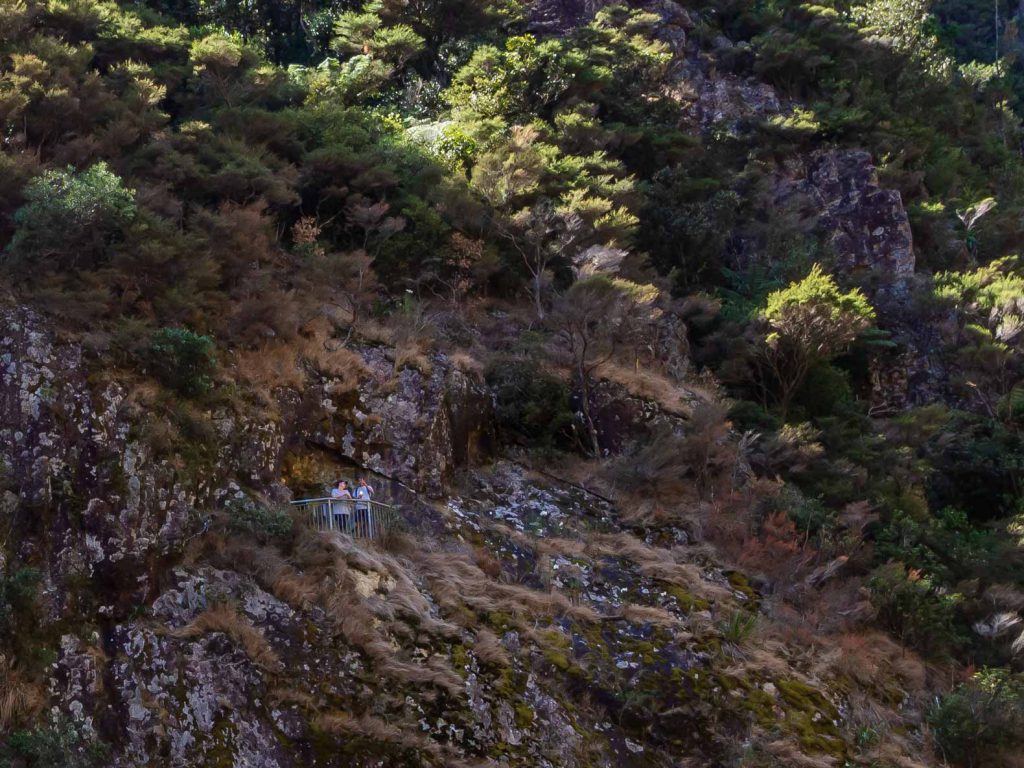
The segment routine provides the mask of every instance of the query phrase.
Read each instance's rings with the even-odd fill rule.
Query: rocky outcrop
[[[177,552],[203,512],[215,507],[235,480],[248,487],[268,488],[276,479],[283,439],[276,421],[240,417],[225,410],[209,414],[210,435],[212,450],[188,462],[160,452],[145,434],[153,419],[123,385],[107,378],[91,378],[79,344],[57,340],[40,317],[24,309],[4,309],[0,321],[4,328],[0,341],[0,365],[4,366],[0,389],[0,465],[13,500],[10,521],[28,549],[45,541],[46,552],[19,552],[23,560],[45,559],[54,583],[83,579],[111,587],[105,594],[111,613],[144,600],[153,588],[150,572],[154,563]],[[53,610],[60,614],[62,589]]]
[[[670,73],[671,89],[669,93],[680,105],[680,126],[693,134],[706,134],[719,129],[735,135],[748,131],[752,124],[770,118],[788,108],[772,86],[751,76],[740,76],[719,65],[721,57],[735,57],[752,54],[747,49],[738,47],[724,37],[719,37],[712,52],[691,49],[678,56]]]
[[[46,553],[54,578],[105,576],[112,579],[125,569],[139,569],[151,555],[167,554],[179,544],[187,529],[189,513],[196,501],[195,488],[182,484],[170,464],[152,461],[149,450],[135,439],[125,389],[114,382],[94,387],[89,382],[79,346],[58,341],[45,331],[38,317],[24,310],[4,310],[0,321],[4,328],[0,342],[0,361],[4,372],[0,388],[0,461],[17,504],[12,513],[15,525],[23,531],[44,531],[49,549]],[[145,595],[145,583],[134,598]]]
[[[804,176],[778,186],[774,204],[785,207],[794,197],[804,197],[818,210],[817,230],[836,257],[836,268],[843,273],[869,272],[889,281],[906,278],[914,272],[915,259],[910,224],[899,191],[879,187],[876,171],[869,153],[859,150],[828,150],[815,153],[804,161]]]
[[[439,354],[421,360],[419,367],[408,365],[396,370],[394,353],[380,348],[365,348],[360,352],[367,372],[356,393],[339,392],[334,399],[323,384],[320,398],[330,416],[325,418],[323,411],[314,410],[298,431],[308,441],[336,454],[341,464],[346,461],[398,484],[435,498],[443,495],[456,469],[488,456],[494,449],[494,422],[491,395],[474,375],[459,370],[447,356]]]
[[[222,406],[197,415],[206,426],[196,457],[165,458],[143,435],[148,416],[126,384],[90,378],[77,345],[58,341],[30,312],[10,311],[3,341],[2,435],[5,494],[0,511],[20,526],[18,561],[48,564],[45,592],[53,607],[39,631],[55,661],[46,667],[48,711],[88,739],[96,737],[111,746],[110,766],[281,768],[404,765],[526,765],[547,768],[674,766],[681,755],[705,765],[725,765],[737,734],[763,727],[792,742],[813,733],[813,751],[841,756],[845,747],[838,696],[829,683],[803,684],[803,674],[783,663],[740,670],[716,626],[739,611],[756,610],[759,598],[748,583],[711,562],[693,535],[673,524],[647,531],[624,510],[583,487],[506,462],[462,473],[459,496],[449,495],[454,470],[486,456],[491,418],[489,392],[475,374],[439,353],[397,367],[394,353],[375,347],[360,351],[366,370],[354,385],[314,378],[303,392],[281,389],[274,418]],[[314,446],[335,461],[349,460],[447,499],[433,505],[438,525],[417,528],[397,552],[360,544],[336,533],[246,534],[218,520],[208,532],[189,525],[195,514],[243,494],[283,498],[281,457]],[[602,385],[618,440],[627,441],[636,425],[666,418],[642,399],[626,399],[617,386]],[[666,326],[667,342],[678,347],[677,328]]]
[[[869,153],[861,150],[822,150],[783,163],[767,181],[759,199],[765,217],[786,222],[784,232],[799,231],[818,240],[822,247],[816,256],[833,272],[872,283],[891,294],[900,292],[899,287],[914,273],[915,259],[910,223],[899,192],[879,186],[876,171]],[[755,219],[740,227],[734,235],[735,260],[742,267],[758,261],[766,248],[766,226]]]

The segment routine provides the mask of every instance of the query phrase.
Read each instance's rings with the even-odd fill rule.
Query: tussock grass
[[[710,601],[722,601],[731,599],[731,591],[724,587],[706,580],[697,566],[683,561],[693,557],[693,552],[680,548],[667,549],[650,546],[628,533],[596,534],[588,542],[587,553],[593,556],[623,557],[635,563],[644,576],[685,588],[694,595]]]
[[[308,693],[291,687],[273,687],[268,694],[268,700],[273,706],[294,705],[311,712],[318,711],[318,703],[316,699]]]
[[[268,672],[277,673],[283,669],[282,663],[260,630],[232,606],[225,603],[219,603],[210,606],[207,610],[197,616],[189,625],[169,632],[172,637],[183,639],[191,639],[215,632],[220,632],[226,635],[241,649],[255,665]]]
[[[807,754],[798,744],[782,739],[763,744],[764,751],[779,760],[788,768],[836,768],[838,762],[829,756]]]
[[[45,693],[40,685],[26,681],[15,671],[11,669],[7,660],[0,656],[0,733],[8,733],[17,726],[27,721],[42,709],[45,703]]]
[[[489,764],[470,763],[458,758],[454,751],[441,745],[418,733],[415,724],[407,723],[400,725],[388,722],[379,717],[369,714],[355,715],[344,712],[332,712],[320,716],[315,722],[315,726],[324,733],[347,739],[361,739],[380,745],[388,745],[396,749],[414,752],[419,760],[426,760],[429,764],[443,766],[447,768],[473,768],[477,765]]]
[[[224,545],[223,555],[234,570],[254,577],[261,586],[268,590],[276,597],[296,610],[306,610],[315,602],[318,592],[315,578],[299,572],[273,548],[242,543],[229,542]]]
[[[285,387],[300,391],[309,384],[309,369],[334,380],[332,390],[344,392],[356,389],[361,379],[368,375],[364,360],[356,353],[343,347],[339,341],[333,338],[333,329],[327,318],[320,317],[306,324],[295,339],[268,342],[256,350],[241,350],[235,353],[234,365],[236,378],[261,395],[268,406],[273,402],[272,394],[275,389]]]
[[[323,714],[316,721],[316,727],[322,731],[333,735],[351,738],[362,738],[372,742],[392,745],[401,749],[415,750],[436,758],[443,756],[440,746],[406,728],[402,728],[370,715],[357,716],[342,712]]]
[[[345,535],[330,537],[307,535],[297,545],[297,559],[323,577],[319,583],[317,601],[325,611],[333,626],[346,643],[362,652],[371,662],[375,670],[404,684],[433,686],[453,696],[465,695],[465,683],[443,657],[434,654],[421,663],[402,658],[404,651],[395,638],[414,641],[418,632],[448,639],[458,637],[458,627],[436,618],[430,604],[412,581],[407,568],[394,556],[362,548]],[[375,584],[376,588],[368,590],[367,584]]]
[[[508,667],[511,662],[507,651],[496,634],[485,627],[477,629],[473,650],[477,658],[481,663],[499,667]]]
[[[601,617],[588,606],[573,604],[568,597],[558,592],[542,592],[519,585],[498,583],[492,580],[465,553],[431,553],[421,552],[414,556],[415,564],[424,575],[437,599],[451,614],[464,616],[464,605],[479,614],[500,612],[523,618],[564,616],[582,622],[596,622]]]
[[[927,667],[913,652],[909,652],[889,637],[881,632],[869,630],[849,632],[830,639],[835,652],[822,655],[822,667],[818,673],[839,676],[856,682],[863,690],[880,692],[891,691],[894,686],[913,695],[921,695],[926,690],[929,676]]]
[[[668,414],[684,418],[688,417],[693,411],[693,402],[698,400],[705,401],[709,399],[708,393],[701,390],[682,386],[647,367],[629,366],[614,362],[604,363],[600,370],[601,378],[623,387],[627,392],[636,397],[656,403],[662,411]]]

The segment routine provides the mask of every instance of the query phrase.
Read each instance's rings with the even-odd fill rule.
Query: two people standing
[[[352,504],[350,503],[354,498],[355,521],[357,525],[361,522],[369,526],[370,521],[370,504],[375,492],[372,486],[368,484],[364,477],[360,477],[357,481],[354,494],[349,489],[347,481],[340,480],[331,491],[332,502],[336,500],[342,503],[336,504],[332,503],[333,513],[340,529],[342,529],[342,518],[347,515]]]

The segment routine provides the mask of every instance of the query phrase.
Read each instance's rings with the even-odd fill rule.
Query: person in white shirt
[[[334,518],[339,530],[344,530],[343,524],[350,513],[350,504],[345,502],[352,500],[353,496],[348,489],[348,485],[346,481],[340,480],[331,492],[332,503],[331,505]],[[340,501],[335,505],[334,500]]]
[[[374,489],[367,483],[366,479],[361,477],[357,482],[357,486],[355,490],[355,496],[356,502],[355,507],[357,524],[361,521],[366,527],[367,535],[372,536],[372,522],[370,514],[370,501],[374,494]]]

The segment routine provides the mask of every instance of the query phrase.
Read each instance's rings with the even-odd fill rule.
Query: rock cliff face
[[[342,537],[303,533],[288,558],[251,545],[206,539],[208,565],[183,565],[170,571],[142,618],[101,623],[95,633],[63,634],[49,692],[56,708],[87,733],[96,732],[117,746],[113,765],[213,766],[392,765],[669,766],[683,753],[716,766],[732,751],[727,735],[750,721],[767,724],[783,711],[786,733],[816,722],[820,750],[842,752],[837,701],[808,688],[797,670],[745,673],[707,644],[713,613],[737,608],[757,598],[749,588],[711,565],[696,565],[686,546],[654,548],[622,531],[617,509],[578,490],[552,485],[511,465],[498,465],[493,471],[474,474],[466,496],[450,498],[443,511],[449,534],[431,545],[398,556],[355,545]],[[474,556],[454,540],[478,541]],[[805,692],[800,700],[785,694],[793,685]]]
[[[177,549],[187,531],[190,510],[211,490],[206,484],[185,482],[170,462],[154,460],[132,432],[137,425],[123,387],[111,382],[94,388],[88,380],[80,348],[58,342],[45,331],[38,317],[25,310],[4,310],[0,343],[3,377],[0,392],[0,461],[9,490],[17,499],[16,522],[23,533],[46,534],[40,537],[22,536],[25,546],[45,546],[52,579],[58,582],[78,577],[130,584],[128,601],[144,598],[150,588],[144,575],[147,562]],[[62,612],[60,591],[53,610]]]
[[[762,599],[741,574],[721,568],[701,541],[700,527],[639,524],[636,509],[506,461],[479,467],[491,428],[487,388],[442,356],[396,372],[393,359],[380,348],[361,351],[367,372],[347,394],[314,380],[305,393],[281,392],[275,418],[216,409],[192,417],[209,423],[191,450],[157,451],[135,383],[88,375],[81,349],[55,338],[36,315],[15,308],[5,311],[0,422],[5,491],[3,529],[15,528],[25,560],[43,554],[47,613],[34,631],[52,656],[45,703],[54,724],[111,746],[110,765],[288,768],[300,766],[628,766],[731,765],[743,740],[772,729],[771,754],[807,754],[807,765],[836,765],[851,748],[838,669],[777,657],[766,665],[724,627],[737,616],[753,615]],[[281,475],[297,454],[320,457],[326,475],[354,462],[397,479],[414,532],[383,547],[310,531],[298,521],[290,534],[244,530],[231,525],[233,504],[287,498]],[[643,425],[685,433],[685,419],[606,383],[598,395],[615,451],[625,447]]]
[[[857,725],[846,718],[849,687],[837,661],[747,650],[729,624],[755,614],[761,597],[742,575],[717,564],[695,529],[650,528],[635,513],[577,486],[494,459],[493,403],[485,383],[440,352],[406,365],[385,347],[358,348],[359,380],[347,383],[311,367],[306,387],[275,390],[271,407],[211,406],[208,411],[176,413],[173,435],[160,438],[166,416],[140,381],[94,370],[78,345],[62,341],[31,311],[11,307],[0,311],[0,482],[0,529],[15,532],[22,560],[44,563],[46,614],[40,631],[54,657],[45,703],[57,720],[112,744],[111,766],[244,767],[441,765],[552,766],[735,766],[756,739],[768,746],[763,765],[839,766],[851,754]],[[778,167],[770,179],[767,216],[796,213],[835,255],[834,270],[846,276],[873,275],[896,305],[914,270],[913,242],[899,193],[879,186],[870,155],[857,150],[827,150]],[[432,521],[384,549],[297,527],[290,536],[244,536],[223,522],[230,501],[251,498],[270,507],[357,470],[370,473],[406,505],[407,519]],[[655,0],[643,5],[661,13],[672,49],[680,123],[699,136],[721,128],[733,132],[788,109],[766,83],[717,73],[714,56],[698,55],[687,39],[691,19],[674,2]],[[624,452],[642,429],[683,434],[694,398],[673,411],[607,382],[597,388],[595,410],[609,452]],[[922,342],[875,371],[878,408],[904,408],[937,369],[928,367]],[[538,0],[532,8],[534,29],[556,33],[593,16],[604,0]],[[685,323],[666,315],[654,353],[676,384],[688,371]],[[756,258],[763,244],[739,231],[738,260]],[[889,707],[894,686],[864,694]],[[920,713],[908,705],[901,728],[920,723]],[[743,55],[722,39],[717,55]],[[708,512],[707,527],[724,524]]]
[[[359,402],[349,414],[350,418],[340,442],[341,453],[363,467],[436,498],[444,494],[455,470],[469,461],[486,457],[493,448],[492,407],[489,394],[479,381],[460,371],[444,355],[436,355],[429,362],[428,372],[408,367],[398,372],[396,381],[393,359],[380,349],[366,349],[362,355],[370,375],[360,387]],[[328,445],[337,442],[337,435],[323,435]]]
[[[861,150],[823,150],[780,164],[775,173],[764,211],[766,217],[787,216],[800,218],[835,256],[834,271],[846,275],[868,275],[883,284],[904,280],[914,272],[915,259],[909,219],[898,191],[880,187],[871,155]],[[721,36],[708,51],[688,41],[687,34],[694,24],[686,10],[670,0],[652,0],[639,5],[660,15],[663,23],[659,34],[674,53],[670,79],[673,84],[670,94],[680,105],[680,126],[702,136],[719,129],[735,134],[748,131],[753,125],[791,111],[795,105],[782,102],[772,86],[751,76],[743,78],[717,66],[718,60],[750,57],[754,54]],[[539,32],[561,31],[588,21],[606,2],[541,0],[532,6],[533,24]],[[750,239],[741,227],[734,235],[740,246],[739,260],[755,258],[764,244]]]
[[[58,341],[38,316],[25,309],[5,309],[2,314],[0,405],[0,468],[6,489],[6,503],[25,547],[45,547],[45,556],[54,585],[81,578],[125,590],[104,595],[123,609],[153,594],[153,571],[162,560],[178,553],[187,537],[200,525],[201,512],[215,507],[244,488],[282,500],[290,493],[279,482],[286,453],[313,445],[322,445],[331,456],[315,480],[322,490],[344,467],[353,465],[427,495],[443,495],[456,467],[484,456],[491,447],[490,399],[479,385],[438,356],[429,375],[407,368],[393,378],[393,363],[374,350],[364,352],[369,375],[355,393],[333,393],[328,381],[318,381],[304,393],[280,393],[280,410],[275,416],[217,408],[191,417],[189,428],[199,431],[199,447],[184,457],[177,443],[160,452],[152,431],[160,425],[138,392],[111,378],[91,376],[79,345]],[[53,611],[62,613],[61,589],[57,589]]]
[[[913,273],[915,261],[910,223],[898,191],[879,187],[871,157],[867,152],[852,150],[828,150],[814,153],[792,170],[792,176],[779,177],[772,203],[782,209],[794,204],[804,206],[808,213],[817,217],[815,228],[837,259],[835,268],[842,273],[851,274],[868,272],[887,282],[904,279]]]
[[[722,130],[735,135],[749,128],[751,124],[782,113],[786,107],[772,86],[751,76],[743,77],[727,71],[720,71],[716,61],[718,56],[743,56],[746,52],[738,49],[724,37],[717,41],[714,51],[709,53],[691,45],[678,50],[669,76],[673,84],[671,95],[680,105],[680,125],[693,133],[706,135],[715,130]]]
[[[876,170],[868,153],[860,150],[823,150],[781,164],[766,183],[766,190],[762,196],[763,218],[787,221],[821,245],[819,257],[834,274],[869,285],[872,291],[884,288],[890,293],[914,274],[915,262],[911,227],[899,191],[879,187]],[[767,245],[762,224],[753,230],[749,222],[739,226],[735,234],[735,257],[740,265],[747,266],[762,260]]]

